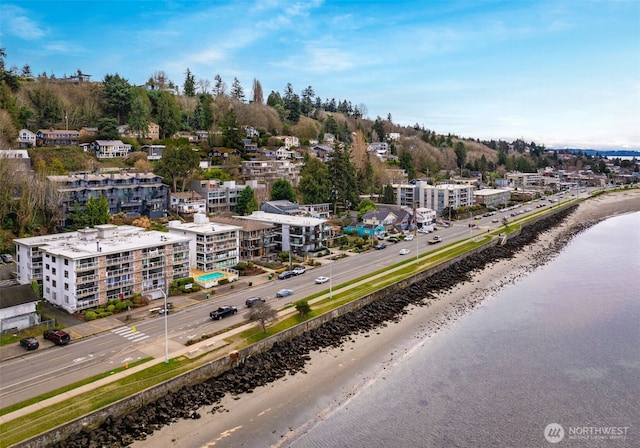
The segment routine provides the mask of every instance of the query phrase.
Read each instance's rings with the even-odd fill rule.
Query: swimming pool
[[[227,276],[223,273],[218,271],[216,272],[209,273],[205,275],[203,275],[198,277],[198,280],[203,281],[205,282],[222,278]]]

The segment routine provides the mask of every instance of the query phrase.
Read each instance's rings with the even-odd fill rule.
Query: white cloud
[[[0,16],[3,16],[4,27],[5,31],[22,39],[27,40],[36,40],[41,38],[47,34],[46,30],[30,18],[22,8],[12,5],[0,5]]]

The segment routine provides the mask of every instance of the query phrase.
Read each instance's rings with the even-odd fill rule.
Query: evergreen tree
[[[105,111],[115,117],[120,125],[124,123],[131,108],[132,94],[132,87],[127,80],[116,73],[115,75],[108,74],[104,78],[103,83],[102,106]]]
[[[214,84],[213,93],[214,97],[220,96],[224,96],[226,93],[226,87],[224,82],[219,74],[217,74],[214,79]]]
[[[355,168],[350,159],[350,150],[341,148],[340,144],[335,144],[333,153],[330,156],[327,164],[332,187],[332,194],[334,203],[341,203],[348,210],[357,203],[358,198],[358,194],[356,181]]]
[[[234,80],[230,92],[231,96],[243,102],[244,102],[245,98],[244,91],[238,79],[234,77]]]
[[[309,204],[326,203],[330,198],[332,187],[329,177],[329,173],[327,165],[318,159],[305,154],[304,165],[300,173],[300,179],[298,185],[298,191],[302,194],[302,203]]]
[[[184,95],[190,97],[194,97],[196,93],[196,84],[195,77],[188,67],[185,74],[185,80],[183,84],[183,89]]]
[[[271,190],[271,195],[270,200],[274,201],[279,200],[288,200],[295,203],[297,199],[296,194],[290,182],[284,179],[278,179],[273,183]]]
[[[250,215],[253,211],[257,211],[259,207],[252,188],[247,185],[240,193],[238,196],[235,211],[239,215]]]

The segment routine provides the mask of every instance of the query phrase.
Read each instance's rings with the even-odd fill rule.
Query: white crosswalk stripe
[[[111,332],[119,335],[133,342],[138,342],[146,339],[151,337],[139,331],[133,331],[131,327],[119,327],[111,330]]]

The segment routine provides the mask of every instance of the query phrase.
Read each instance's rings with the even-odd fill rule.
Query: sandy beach
[[[429,306],[413,306],[400,321],[371,332],[354,336],[340,347],[313,352],[304,372],[289,376],[248,393],[235,396],[226,395],[217,408],[205,407],[200,410],[201,419],[182,420],[155,432],[145,440],[136,442],[132,446],[137,448],[166,447],[285,447],[334,410],[348,405],[349,399],[373,381],[384,381],[386,368],[400,361],[405,355],[418,346],[428,344],[457,319],[490,298],[506,285],[518,281],[534,269],[548,261],[576,232],[610,216],[640,210],[640,190],[631,190],[600,196],[583,202],[573,214],[559,226],[541,235],[535,243],[526,247],[510,260],[495,263],[475,273],[469,281],[460,284],[429,302]]]

